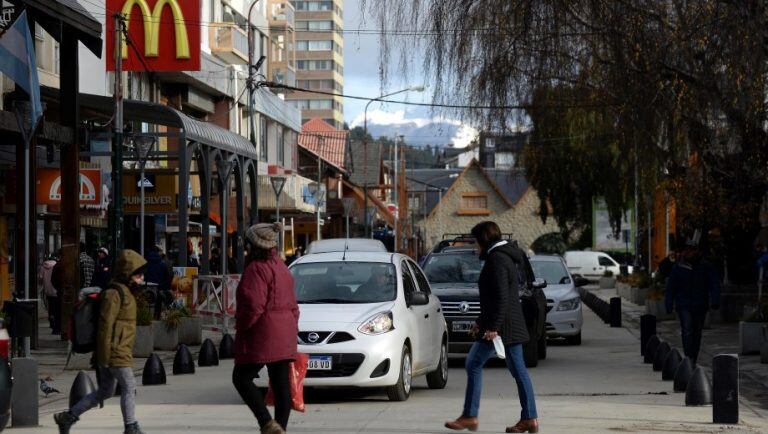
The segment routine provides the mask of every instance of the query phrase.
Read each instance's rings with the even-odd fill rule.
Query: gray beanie
[[[245,235],[247,240],[253,245],[262,249],[268,250],[276,247],[278,242],[278,235],[281,230],[281,223],[260,223],[252,226],[247,230]]]

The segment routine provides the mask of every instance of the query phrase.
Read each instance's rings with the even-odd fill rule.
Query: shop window
[[[480,192],[473,192],[469,193],[461,193],[461,204],[458,214],[460,215],[475,216],[490,215],[491,213],[488,207],[488,194]]]

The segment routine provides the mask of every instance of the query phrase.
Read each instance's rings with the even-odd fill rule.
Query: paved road
[[[746,403],[742,405],[742,424],[734,429],[711,425],[711,408],[685,408],[683,395],[672,393],[670,382],[661,382],[660,375],[641,363],[638,340],[625,329],[611,329],[604,325],[591,313],[587,313],[583,346],[551,346],[548,359],[531,371],[536,390],[543,433],[622,432],[768,432],[768,419]],[[443,421],[458,416],[461,409],[465,378],[460,361],[453,361],[448,388],[441,391],[428,390],[423,379],[419,380],[410,400],[404,403],[389,403],[383,394],[354,391],[315,391],[309,396],[307,413],[292,415],[290,432],[307,433],[444,433]],[[230,383],[231,361],[214,368],[200,368],[195,376],[169,377],[169,385],[138,388],[138,416],[147,433],[235,433],[256,432],[255,422],[246,407],[242,405]],[[517,421],[519,409],[513,380],[499,362],[485,370],[480,433],[504,432],[504,427]],[[118,402],[112,399],[103,410],[94,409],[74,428],[73,433],[94,433],[122,432]],[[56,433],[50,413],[41,415],[42,427],[37,429],[11,430],[25,433]]]

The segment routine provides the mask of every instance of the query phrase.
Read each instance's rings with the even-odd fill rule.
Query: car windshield
[[[536,278],[542,278],[549,284],[570,284],[571,280],[566,269],[560,261],[542,261],[532,260],[531,263]]]
[[[473,252],[467,252],[466,253],[442,254],[433,255],[428,258],[423,268],[430,283],[477,283],[483,263]]]
[[[324,262],[322,263],[313,263],[297,264],[290,269],[295,281],[295,289],[298,303],[313,304],[374,303],[390,301],[396,299],[396,274],[394,265],[383,263],[344,262]]]

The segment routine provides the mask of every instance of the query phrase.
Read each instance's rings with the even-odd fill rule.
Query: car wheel
[[[582,341],[582,337],[581,330],[577,335],[568,337],[566,337],[566,342],[571,345],[581,345]]]
[[[546,359],[547,355],[547,339],[545,334],[543,334],[539,339],[537,345],[537,350],[539,359],[542,360]]]
[[[539,359],[538,348],[538,341],[531,339],[527,343],[523,344],[523,351],[525,366],[530,368],[537,367]]]
[[[396,384],[387,388],[387,394],[390,401],[406,401],[410,395],[412,384],[412,364],[411,353],[408,347],[404,346],[402,351],[400,375]]]
[[[437,369],[426,376],[429,389],[444,389],[446,386],[448,378],[448,357],[447,346],[445,342],[441,346],[440,362]]]

